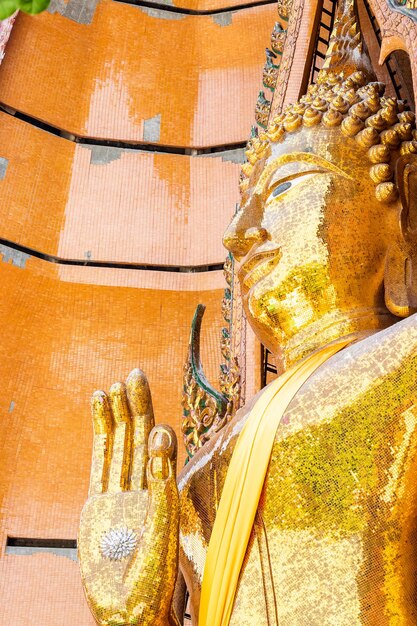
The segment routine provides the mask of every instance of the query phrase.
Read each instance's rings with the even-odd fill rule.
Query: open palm
[[[149,625],[157,626],[170,624],[169,610],[177,572],[179,507],[175,477],[176,455],[176,436],[169,426],[155,426],[149,388],[145,375],[137,369],[131,372],[125,384],[115,383],[107,395],[100,390],[92,396],[92,411],[94,430],[94,445],[90,484],[89,497],[82,511],[78,545],[82,579],[88,603],[96,621],[101,626]]]

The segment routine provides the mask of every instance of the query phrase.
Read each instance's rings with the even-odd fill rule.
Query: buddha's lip
[[[274,247],[263,250],[249,256],[249,258],[243,263],[238,271],[238,276],[244,293],[251,289],[254,285],[271,272],[278,263],[281,257],[281,247]]]

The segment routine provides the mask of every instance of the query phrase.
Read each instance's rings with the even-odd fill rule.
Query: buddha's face
[[[388,244],[398,231],[398,205],[384,206],[375,199],[375,186],[369,175],[370,164],[364,150],[352,139],[344,137],[339,128],[316,127],[312,129],[303,128],[296,133],[287,135],[282,143],[271,144],[271,153],[254,170],[245,202],[225,233],[224,242],[240,264],[238,272],[245,309],[249,320],[260,340],[274,353],[280,354],[280,346],[300,343],[335,323],[374,314],[379,315],[387,313],[384,303],[383,286],[384,265]]]

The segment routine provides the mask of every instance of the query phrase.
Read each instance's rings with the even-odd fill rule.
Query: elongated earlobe
[[[384,278],[385,290],[385,300],[387,308],[396,316],[405,317],[417,311],[417,157],[413,155],[404,155],[398,159],[396,167],[396,183],[399,190],[401,203],[400,224],[398,235],[388,251]]]
[[[384,279],[385,293],[385,302],[387,307],[391,313],[399,317],[406,317],[411,314],[417,309],[411,306],[408,285],[410,281],[410,275],[413,270],[410,259],[407,254],[403,241],[396,241],[390,248],[387,255]]]

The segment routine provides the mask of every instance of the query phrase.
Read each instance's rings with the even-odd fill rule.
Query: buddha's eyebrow
[[[294,152],[279,156],[268,164],[264,169],[255,187],[254,194],[262,194],[265,188],[274,174],[282,167],[288,164],[288,163],[299,162],[309,163],[314,166],[319,167],[339,175],[347,179],[354,180],[347,173],[334,164],[314,153],[310,152]]]

